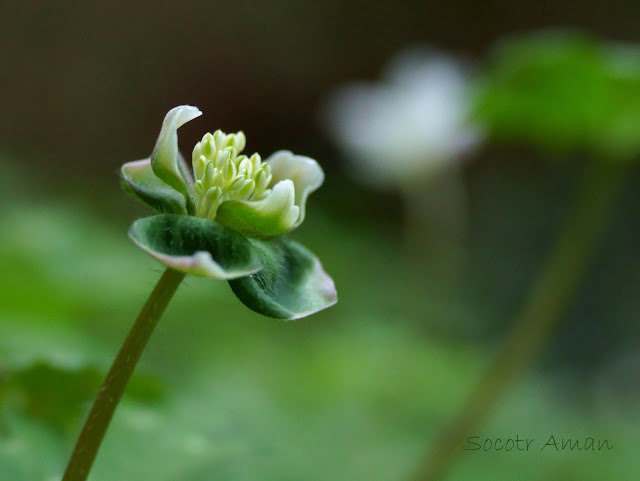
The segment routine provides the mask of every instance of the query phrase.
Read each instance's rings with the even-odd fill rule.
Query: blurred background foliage
[[[561,150],[589,150],[605,157],[629,159],[636,156],[640,142],[640,125],[637,120],[640,115],[640,52],[631,45],[617,44],[604,44],[594,37],[576,32],[557,31],[516,39],[505,40],[495,51],[479,94],[477,117],[486,121],[497,138],[523,141]]]
[[[447,480],[569,480],[632,479],[640,473],[637,462],[640,380],[640,253],[640,172],[634,164],[640,145],[640,62],[637,51],[639,3],[628,0],[601,2],[412,1],[402,5],[359,1],[311,3],[297,2],[47,2],[34,0],[0,5],[0,96],[3,110],[0,127],[0,480],[49,481],[60,476],[88,407],[115,352],[162,268],[129,243],[125,233],[132,219],[148,213],[120,192],[116,171],[123,162],[149,155],[165,112],[177,104],[196,104],[206,115],[180,129],[185,154],[206,129],[245,130],[249,150],[267,154],[282,147],[317,158],[328,173],[325,186],[311,198],[308,218],[295,236],[316,253],[336,282],[341,301],[333,308],[297,323],[285,323],[255,316],[236,301],[226,284],[190,277],[180,289],[152,339],[101,450],[91,480],[211,481],[216,480],[406,480],[439,428],[461,406],[522,303],[566,217],[568,205],[585,159],[593,157],[627,161],[626,178],[602,242],[574,303],[538,365],[497,405],[490,424],[472,436],[505,437],[591,436],[610,439],[616,446],[610,453],[462,453]],[[478,73],[476,116],[487,128],[487,142],[461,165],[467,220],[462,275],[445,297],[438,272],[429,269],[406,243],[402,193],[377,191],[355,181],[349,162],[320,126],[323,101],[332,89],[354,80],[376,81],[388,58],[407,45],[427,43],[466,60]],[[582,29],[541,35],[528,32],[561,24]]]

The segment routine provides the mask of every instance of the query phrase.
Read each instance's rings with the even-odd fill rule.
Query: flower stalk
[[[617,165],[596,160],[587,166],[581,183],[575,197],[569,219],[559,237],[544,269],[528,300],[482,379],[471,393],[462,409],[436,437],[431,451],[411,478],[412,481],[440,481],[446,473],[463,439],[486,420],[509,385],[521,377],[539,353],[573,299],[596,248],[614,203],[616,193],[624,169]]]
[[[407,260],[407,265],[415,269],[416,262],[421,262],[419,271],[432,273],[432,277],[436,279],[444,294],[448,292],[458,283],[465,254],[465,241],[467,222],[466,191],[460,165],[454,164],[443,166],[427,178],[418,178],[413,182],[407,182],[403,184],[402,194],[405,214],[404,227],[405,256]]]
[[[130,331],[113,363],[111,368],[105,379],[82,430],[68,464],[62,481],[82,481],[86,480],[110,422],[131,376],[152,333],[159,320],[186,274],[169,268],[163,274],[141,311]]]

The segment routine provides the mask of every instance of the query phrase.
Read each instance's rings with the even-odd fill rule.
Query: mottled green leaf
[[[229,281],[232,290],[245,305],[256,312],[271,317],[285,319],[296,319],[304,317],[331,306],[337,302],[337,296],[333,280],[326,274],[317,258],[300,244],[286,239],[278,239],[270,241],[255,240],[251,240],[259,251],[263,266],[262,270],[249,276]]]
[[[257,272],[261,267],[258,250],[244,237],[236,232],[230,230],[217,223],[207,219],[169,214],[162,214],[140,219],[134,222],[129,231],[130,238],[141,248],[164,264],[174,269],[199,276],[222,279],[231,279]]]
[[[138,161],[130,162],[123,165],[121,169],[121,177],[124,190],[151,207],[158,212],[163,213],[187,214],[186,204],[184,195],[177,191],[161,180],[156,176],[152,169],[150,159],[144,159]]]

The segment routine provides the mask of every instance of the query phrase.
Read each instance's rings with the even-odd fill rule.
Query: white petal
[[[294,202],[299,209],[299,216],[293,224],[293,228],[298,227],[303,221],[305,217],[305,210],[307,198],[310,194],[321,186],[324,180],[324,173],[318,163],[313,159],[303,156],[295,155],[289,151],[277,151],[265,161],[270,165],[272,174],[272,184],[277,184],[285,179],[289,179],[293,182],[295,198]]]
[[[178,144],[177,129],[189,121],[203,114],[198,108],[192,106],[184,105],[173,108],[167,113],[164,119],[163,124],[151,157],[152,166],[155,174],[163,181],[180,192],[186,195],[188,191],[186,184],[189,178],[189,174],[185,171],[184,163],[178,151]]]
[[[295,204],[295,188],[292,180],[286,179],[273,186],[272,191],[265,199],[257,201],[247,201],[233,200],[224,202],[219,206],[215,220],[221,224],[249,236],[271,236],[278,235],[288,232],[293,228],[300,217],[300,209]]]

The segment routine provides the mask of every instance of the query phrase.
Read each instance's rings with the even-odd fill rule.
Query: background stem
[[[607,163],[595,161],[587,166],[580,186],[576,194],[569,218],[562,231],[544,269],[529,298],[493,361],[459,413],[436,437],[433,448],[411,479],[415,481],[439,481],[446,473],[460,443],[484,422],[510,382],[518,378],[535,358],[543,346],[545,341],[573,298],[588,265],[610,212],[623,168]]]
[[[157,323],[186,274],[168,268],[162,276],[138,316],[108,373],[95,401],[82,430],[68,464],[62,481],[85,481],[88,475],[111,419],[129,380],[144,349]]]
[[[424,272],[428,272],[430,281],[441,296],[447,296],[459,280],[465,252],[466,221],[467,223],[466,190],[460,165],[453,163],[440,167],[426,176],[403,182],[402,187],[405,214],[404,223],[404,252],[407,264],[422,277]]]

